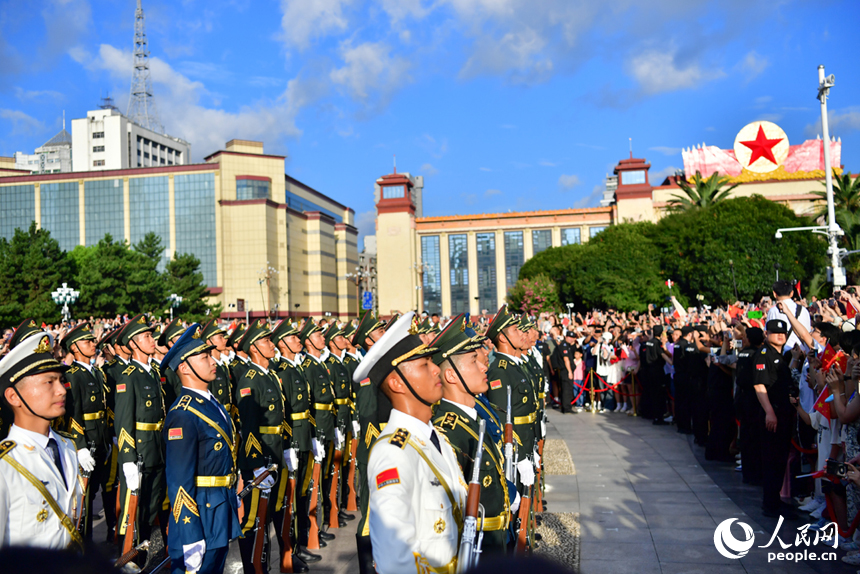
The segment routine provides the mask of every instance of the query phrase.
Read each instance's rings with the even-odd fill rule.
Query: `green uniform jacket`
[[[351,393],[352,387],[348,370],[341,360],[332,353],[327,358],[325,362],[329,372],[335,396],[335,402],[337,409],[336,425],[345,427],[344,433],[349,431],[347,428],[351,419]]]
[[[466,412],[457,405],[446,400],[442,400],[437,404],[433,417],[433,423],[437,430],[444,434],[453,448],[466,481],[471,481],[474,468],[474,458],[476,454],[480,419],[473,420]],[[484,507],[486,518],[490,519],[509,513],[510,501],[508,497],[507,483],[504,473],[504,457],[489,432],[485,432],[483,443],[483,452],[479,478],[482,486],[480,500]]]
[[[233,406],[234,402],[229,370],[226,365],[216,362],[216,377],[213,381],[209,383],[209,389],[213,396],[225,409],[229,413],[233,414]]]
[[[530,352],[524,356],[528,359],[523,361],[522,365],[523,369],[533,384],[537,406],[537,417],[535,423],[535,433],[539,440],[543,438],[540,425],[544,414],[544,403],[543,398],[545,395],[544,387],[545,383],[545,377],[543,368],[539,365],[535,356]]]
[[[94,366],[91,372],[76,362],[65,374],[68,389],[67,398],[67,414],[69,422],[68,430],[72,437],[78,450],[89,448],[89,443],[93,442],[103,452],[111,446],[113,433],[107,418],[107,397],[104,374],[100,368]]]
[[[317,439],[323,436],[325,440],[334,440],[335,434],[335,398],[329,372],[324,363],[319,362],[311,356],[308,356],[302,364],[303,373],[310,387],[313,399],[312,411],[316,424]]]
[[[236,390],[238,387],[239,382],[244,376],[250,364],[250,361],[245,361],[237,356],[229,363],[229,369],[231,376],[232,387],[234,390],[234,398],[235,404],[238,404],[238,394],[236,394]]]
[[[534,449],[537,402],[536,395],[532,382],[519,365],[515,364],[511,358],[500,353],[496,353],[487,374],[490,389],[485,393],[489,401],[496,407],[504,423],[506,417],[507,399],[507,388],[511,387],[511,404],[513,428],[518,451],[518,460],[522,460]]]
[[[151,361],[151,365],[155,371],[159,373],[159,377],[163,388],[165,405],[168,411],[171,409],[177,398],[182,392],[182,386],[177,373],[176,373],[166,365],[162,367],[157,361]]]
[[[285,358],[281,358],[275,369],[279,378],[285,399],[289,403],[290,419],[292,430],[292,447],[302,452],[311,451],[311,443],[314,436],[315,421],[311,414],[312,397],[310,387],[305,378],[300,364],[294,364]]]
[[[349,381],[351,389],[350,393],[351,403],[351,416],[353,421],[359,421],[358,408],[356,402],[356,388],[359,386],[353,382],[353,377],[360,363],[359,359],[348,353],[343,357],[343,365],[346,367],[349,374]]]
[[[129,462],[136,463],[138,454],[142,454],[145,468],[149,469],[163,466],[165,460],[162,427],[166,413],[161,383],[155,369],[148,373],[139,363],[132,361],[121,371],[117,380],[116,389],[114,430],[118,441],[118,461],[120,465]]]
[[[250,472],[271,462],[283,466],[283,451],[289,447],[289,436],[286,425],[287,412],[279,378],[272,370],[266,371],[250,362],[243,377],[238,381],[237,392],[239,416],[241,420],[241,435],[243,443],[239,447],[239,468],[244,472]]]

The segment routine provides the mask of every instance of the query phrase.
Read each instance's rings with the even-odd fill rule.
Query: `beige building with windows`
[[[206,157],[205,163],[34,175],[14,168],[13,160],[0,161],[0,237],[11,238],[16,228],[27,229],[32,221],[51,232],[65,251],[80,245],[94,245],[107,234],[135,245],[151,230],[161,237],[165,250],[158,267],[162,269],[175,253],[193,253],[201,262],[201,269],[212,299],[223,303],[223,318],[332,316],[344,319],[356,316],[358,305],[354,284],[345,275],[358,264],[357,239],[353,210],[284,173],[284,156],[265,154],[261,142],[232,140],[221,150]]]
[[[646,159],[629,157],[620,161],[607,181],[607,190],[600,208],[422,217],[412,187],[417,178],[396,172],[376,179],[376,240],[378,279],[378,310],[382,317],[415,309],[448,317],[465,311],[476,315],[484,310],[493,313],[504,302],[509,288],[515,283],[523,263],[546,248],[586,242],[609,225],[627,221],[655,221],[664,215],[672,198],[681,192],[677,182],[698,172],[708,176],[714,173],[728,177],[728,185],[738,183],[731,196],[759,195],[785,205],[799,214],[808,213],[820,199],[812,192],[824,190],[823,145],[820,139],[790,146],[783,130],[769,122],[754,122],[741,129],[730,151],[702,144],[683,150],[684,173],[672,175],[654,187],[649,178],[650,165]],[[841,141],[829,141],[831,160],[835,173],[841,173]]]

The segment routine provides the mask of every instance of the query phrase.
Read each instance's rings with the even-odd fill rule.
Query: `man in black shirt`
[[[644,397],[647,401],[643,406],[642,416],[651,418],[655,425],[669,424],[663,420],[663,416],[666,411],[666,375],[664,370],[665,362],[665,353],[663,346],[665,339],[662,326],[657,325],[652,328],[653,337],[643,343],[640,352],[640,376],[642,381]]]
[[[761,346],[764,341],[764,332],[759,328],[753,327],[746,330],[744,340],[746,344],[738,353],[736,368],[736,403],[740,420],[739,441],[741,456],[743,482],[747,484],[761,485],[762,478],[761,440],[764,426],[764,413],[759,402],[754,388],[756,371],[755,366],[756,357],[760,354]]]
[[[681,337],[675,344],[673,352],[675,398],[675,420],[677,424],[677,432],[684,434],[692,434],[692,406],[695,392],[690,371],[693,357],[698,350],[692,340],[694,330],[692,326],[685,326],[680,329]]]
[[[790,450],[791,433],[794,411],[789,399],[789,393],[791,378],[789,363],[782,354],[788,328],[787,323],[779,318],[766,322],[767,337],[765,346],[755,355],[754,368],[754,389],[765,416],[765,429],[762,435],[763,514],[769,517],[777,517],[781,514],[787,518],[794,517],[793,509],[781,505],[780,493]]]
[[[564,340],[558,343],[554,352],[554,363],[557,367],[557,371],[559,375],[559,385],[560,409],[562,413],[574,412],[572,404],[574,391],[573,386],[573,344],[575,340],[572,332],[568,331]]]

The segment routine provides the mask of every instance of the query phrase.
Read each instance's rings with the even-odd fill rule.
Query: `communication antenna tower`
[[[165,133],[163,127],[159,121],[152,90],[149,65],[149,58],[148,43],[145,30],[145,17],[141,4],[141,0],[137,0],[137,5],[135,17],[134,52],[133,72],[131,84],[131,93],[126,116],[132,121],[143,127],[161,134]]]

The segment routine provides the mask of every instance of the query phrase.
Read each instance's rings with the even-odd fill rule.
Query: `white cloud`
[[[483,167],[479,167],[479,170],[485,172],[492,172],[492,170],[491,168]]]
[[[828,124],[830,135],[834,137],[841,136],[848,132],[860,130],[860,106],[853,106],[839,110],[832,109],[828,110]],[[817,122],[806,126],[805,131],[807,136],[812,137],[817,135],[820,136],[822,132],[820,117]]]
[[[63,53],[67,52],[70,47],[77,45],[78,41],[88,32],[91,22],[91,9],[88,0],[51,0],[43,3],[41,14],[45,23],[46,32],[44,37],[44,41],[39,48],[39,52],[43,60],[47,61]],[[48,62],[52,65],[57,62]]]
[[[467,205],[473,205],[477,202],[478,198],[477,194],[473,193],[469,194],[463,193],[460,196],[462,201]]]
[[[541,160],[537,163],[541,166],[546,167],[555,167],[559,164],[550,161],[548,160]]]
[[[661,170],[653,172],[649,172],[649,181],[652,186],[657,186],[661,185],[665,178],[676,173],[680,168],[670,166]]]
[[[343,8],[352,3],[352,0],[282,0],[281,5],[283,14],[281,24],[281,34],[280,39],[289,47],[294,47],[303,50],[309,47],[313,39],[331,34],[344,32],[348,26],[348,21]]]
[[[565,190],[569,190],[581,184],[580,178],[576,175],[566,175],[564,174],[559,177],[558,183],[559,187]]]
[[[263,100],[240,107],[236,112],[203,105],[203,101],[211,96],[202,82],[190,80],[159,58],[151,58],[150,65],[154,94],[161,121],[167,132],[191,142],[195,161],[221,148],[225,142],[234,138],[258,140],[270,145],[279,145],[284,137],[297,137],[302,133],[295,125],[295,117],[301,109],[322,97],[326,89],[325,84],[312,78],[306,80],[301,75],[289,81],[285,90],[275,100]],[[106,44],[101,44],[98,55],[89,55],[79,50],[71,55],[91,71],[107,71],[116,81],[127,82],[132,65],[132,55],[130,51],[121,50]],[[123,110],[126,102],[119,100],[118,107]]]
[[[420,168],[420,172],[425,176],[433,176],[438,174],[439,170],[430,163],[424,163]]]
[[[383,9],[389,16],[393,24],[397,24],[408,18],[421,19],[429,13],[430,9],[423,6],[421,0],[377,0]]]
[[[439,159],[447,153],[448,148],[447,137],[437,141],[437,139],[430,135],[425,133],[417,139],[415,143],[435,158]]]
[[[589,195],[581,198],[574,203],[574,208],[579,209],[590,207],[594,207],[598,205],[603,196],[604,189],[605,189],[603,185],[595,185]]]
[[[554,68],[553,60],[544,53],[547,43],[546,38],[536,30],[529,28],[519,31],[506,33],[501,38],[483,37],[476,39],[474,52],[460,71],[460,78],[470,78],[484,74],[502,74],[511,73],[511,79],[518,83],[532,83],[544,81],[551,76]]]
[[[374,235],[376,232],[376,214],[375,210],[370,210],[364,212],[358,213],[355,218],[355,226],[359,232],[359,244],[365,235]]]
[[[14,88],[15,97],[22,101],[37,100],[51,100],[60,101],[65,99],[65,96],[59,92],[51,90],[26,90],[18,86]]]
[[[769,63],[768,59],[758,54],[754,50],[745,55],[744,59],[737,65],[737,69],[745,76],[745,82],[749,82],[761,74],[768,67]]]
[[[19,110],[4,109],[0,109],[0,119],[9,121],[12,125],[9,135],[31,135],[39,133],[45,129],[44,124],[40,121]]]
[[[381,42],[377,43],[367,42],[354,46],[348,41],[341,44],[341,56],[346,66],[331,71],[330,78],[332,82],[345,88],[353,98],[367,103],[375,93],[384,101],[397,89],[410,81],[408,73],[411,64],[404,58],[391,56],[391,47]]]
[[[487,189],[484,194],[484,198],[489,198],[494,196],[502,194],[501,190],[495,189]]]
[[[639,84],[644,93],[651,95],[661,93],[693,88],[697,87],[707,82],[725,76],[724,72],[719,69],[703,69],[698,63],[691,63],[680,66],[676,59],[676,49],[666,51],[650,50],[633,57],[628,66],[629,72]]]
[[[649,147],[649,151],[655,151],[664,155],[670,156],[679,154],[681,152],[681,148],[677,148],[664,146]]]

